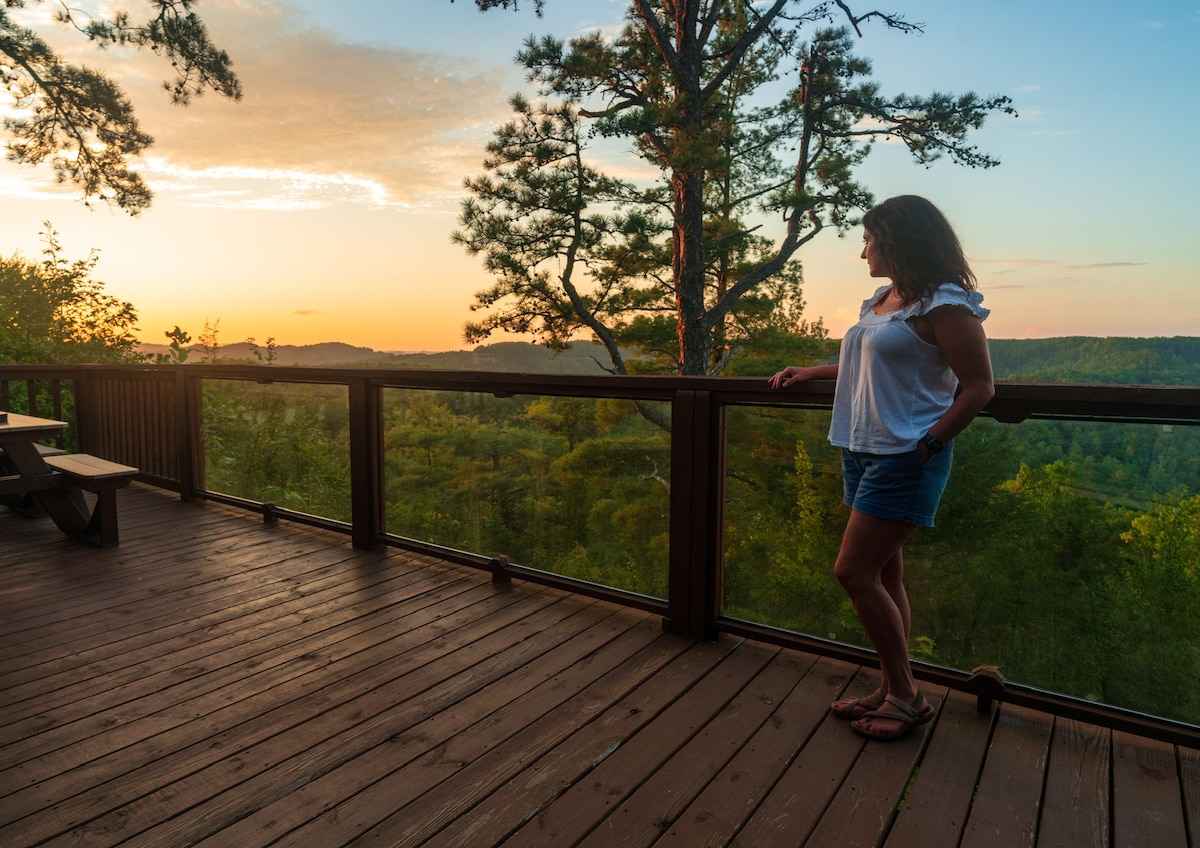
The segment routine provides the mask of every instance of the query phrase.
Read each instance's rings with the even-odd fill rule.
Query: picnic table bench
[[[3,455],[3,467],[0,471],[0,495],[2,502],[27,514],[48,514],[63,531],[98,547],[113,547],[119,543],[116,490],[128,485],[138,472],[137,468],[81,453],[70,454],[56,447],[40,443],[37,439],[54,435],[67,425],[62,422],[9,413],[0,424],[0,451]],[[96,495],[94,505],[89,506],[83,491]]]

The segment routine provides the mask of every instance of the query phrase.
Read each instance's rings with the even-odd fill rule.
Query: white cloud
[[[225,166],[191,169],[158,157],[148,160],[145,172],[150,187],[157,192],[167,191],[187,197],[190,204],[197,206],[250,208],[284,211],[317,208],[340,202],[358,203],[374,207],[405,205],[394,200],[382,183],[350,174],[323,173],[311,170]]]
[[[304,19],[280,4],[263,0],[209,0],[200,11],[217,45],[228,52],[245,90],[243,100],[235,103],[208,92],[186,107],[173,107],[161,87],[171,68],[157,56],[120,50],[101,51],[55,32],[55,44],[75,61],[106,68],[131,96],[143,129],[156,139],[145,160],[135,166],[157,192],[184,192],[191,203],[298,210],[344,201],[375,206],[428,207],[461,198],[463,177],[478,172],[491,129],[509,116],[507,97],[519,82],[510,66],[480,62],[464,68],[461,60],[431,52],[343,43],[332,33],[303,25]]]

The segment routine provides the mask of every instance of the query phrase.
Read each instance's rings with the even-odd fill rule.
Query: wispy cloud
[[[1082,264],[1066,265],[1063,267],[1074,269],[1093,269],[1108,268],[1137,267],[1146,266],[1151,263],[1145,262],[1137,262],[1121,261],[1119,262],[1110,262]]]
[[[480,62],[464,68],[461,60],[428,52],[344,43],[327,31],[300,25],[294,12],[274,3],[245,0],[209,0],[202,12],[216,42],[229,53],[244,87],[244,99],[236,104],[209,93],[184,108],[171,106],[160,87],[169,70],[157,57],[111,50],[119,65],[112,71],[134,99],[143,128],[157,140],[141,170],[157,191],[184,193],[195,204],[288,210],[345,202],[382,206],[427,207],[462,197],[461,179],[478,171],[490,129],[508,117],[507,97],[520,81],[510,65]],[[92,50],[82,60],[95,64],[98,55]]]
[[[996,265],[1009,266],[1004,269],[994,271],[991,273],[1010,273],[1023,268],[1043,268],[1048,269],[1057,268],[1073,270],[1085,270],[1111,268],[1140,267],[1152,264],[1147,262],[1127,261],[1120,261],[1089,263],[1071,263],[1060,260],[1048,259],[1020,258],[1002,258],[996,259],[971,257],[970,261],[972,265]]]
[[[996,264],[1022,267],[1045,266],[1050,266],[1060,264],[1057,260],[1005,258],[997,259],[971,257],[969,260],[972,265],[989,264]]]

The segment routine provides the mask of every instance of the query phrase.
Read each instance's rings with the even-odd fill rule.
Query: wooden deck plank
[[[650,644],[554,709],[509,737],[473,752],[477,757],[468,763],[462,753],[457,758],[463,766],[411,803],[396,807],[390,816],[359,839],[365,843],[421,844],[462,817],[465,811],[504,787],[533,761],[547,754],[581,728],[603,714],[668,663],[681,655],[689,644],[687,640],[660,633]],[[640,630],[661,630],[657,623],[638,624]],[[455,750],[462,751],[462,743],[455,739]]]
[[[639,732],[721,662],[737,643],[727,640],[715,644],[694,644],[628,695],[615,703],[595,719],[571,734],[562,744],[527,764],[519,774],[475,806],[464,810],[456,820],[428,840],[429,848],[460,848],[465,845],[499,845],[510,835],[537,816],[584,777],[588,770],[601,764],[620,746]]]
[[[929,846],[958,845],[974,798],[979,776],[990,739],[991,716],[978,713],[975,697],[951,691],[946,697],[919,768],[887,837],[886,848],[925,848]]]
[[[853,666],[829,660],[825,665],[826,693],[832,691],[819,724],[779,780],[737,834],[731,844],[745,848],[767,848],[804,845],[860,754],[865,742],[829,712],[829,704],[844,694],[866,695],[878,685]]]
[[[72,666],[47,663],[40,677],[29,679],[24,670],[13,674],[15,684],[5,711],[13,721],[56,705],[87,704],[94,712],[122,697],[135,698],[138,689],[153,685],[152,675],[169,673],[177,684],[179,668],[186,668],[191,675],[201,674],[223,660],[225,664],[242,663],[294,639],[318,619],[332,626],[339,618],[356,617],[357,611],[372,603],[387,603],[389,592],[402,593],[406,584],[416,586],[415,592],[437,586],[436,577],[415,569],[405,574],[378,574],[373,585],[358,595],[347,591],[344,581],[334,577],[345,570],[343,563],[337,563],[301,593],[293,587],[278,591],[269,602],[243,595],[225,602],[230,613],[219,616],[199,614],[189,622],[173,617],[170,625],[130,635],[118,642],[74,653]],[[134,680],[138,684],[131,692],[119,691],[115,688]],[[96,696],[97,688],[108,690],[107,696]],[[58,715],[65,721],[69,708]]]
[[[655,844],[658,848],[688,848],[703,844],[728,844],[783,775],[797,752],[802,748],[826,714],[830,703],[844,687],[845,680],[831,660],[806,658],[788,653],[775,662],[795,664],[797,684],[749,742],[711,782]]]
[[[1049,716],[1009,704],[1001,704],[991,742],[978,784],[978,798],[969,815],[961,848],[1021,848],[1035,845],[1047,765],[1052,720]]]
[[[380,622],[374,618],[364,622],[350,622],[344,630],[324,630],[307,637],[296,637],[289,628],[279,635],[283,642],[257,648],[235,643],[226,654],[206,657],[198,663],[186,654],[160,673],[111,690],[83,703],[89,711],[86,718],[64,723],[74,715],[74,703],[59,711],[64,721],[10,748],[27,755],[31,748],[34,756],[23,756],[24,761],[37,760],[26,768],[52,773],[94,760],[98,742],[107,749],[120,750],[146,735],[161,734],[167,728],[150,722],[151,716],[166,715],[176,726],[202,718],[206,696],[219,696],[221,703],[236,703],[268,689],[278,698],[287,682],[339,659],[344,653],[360,649],[354,641],[358,628],[376,629]],[[22,723],[18,722],[12,729],[21,733]],[[97,726],[108,732],[99,735]],[[448,590],[463,588],[451,585]]]
[[[648,779],[677,751],[705,727],[744,686],[752,680],[776,653],[767,647],[742,643],[666,710],[587,773],[569,790],[541,811],[507,841],[525,848],[553,848],[576,844],[602,823],[614,809]]]
[[[395,658],[380,657],[348,686],[339,686],[339,700],[331,706],[322,689],[316,697],[302,697],[260,714],[250,735],[240,726],[218,734],[219,726],[207,725],[200,729],[197,755],[211,762],[198,772],[193,761],[177,767],[178,780],[169,783],[151,763],[140,772],[141,781],[125,780],[129,794],[115,806],[110,792],[96,797],[95,802],[109,806],[109,812],[84,826],[80,835],[121,833],[123,839],[158,827],[141,844],[155,845],[191,844],[368,749],[380,745],[426,715],[451,706],[491,676],[519,667],[528,657],[528,648],[521,650],[530,632],[567,620],[581,606],[572,599],[546,598],[541,608],[512,603],[466,626],[473,636],[464,645],[454,641],[444,649],[426,637]],[[268,689],[264,694],[269,703],[275,695]],[[401,639],[395,648],[399,653],[407,640]]]
[[[1200,845],[1200,750],[1181,747],[1177,749],[1180,769],[1180,779],[1183,792],[1185,819],[1190,846]]]
[[[842,846],[874,846],[880,842],[890,826],[924,752],[929,736],[929,725],[916,729],[900,739],[884,744],[868,744],[848,774],[843,785],[822,816],[810,838],[809,845],[821,846],[835,843]],[[946,690],[926,686],[925,695],[934,709],[939,709]]]
[[[935,722],[898,744],[867,743],[829,714],[828,706],[842,691],[870,692],[877,672],[732,638],[705,645],[664,634],[657,617],[530,584],[493,585],[489,574],[398,550],[355,551],[344,536],[291,524],[265,525],[253,514],[209,503],[189,503],[137,483],[119,493],[123,544],[105,551],[78,544],[44,520],[0,513],[0,846],[250,847],[265,846],[425,845],[452,848],[503,845],[816,846],[872,843],[888,848],[947,845],[1060,845],[1103,842],[1108,819],[1112,845],[1188,846],[1200,821],[1200,752],[1160,745],[1107,731],[1004,705],[991,726],[962,694],[948,694]]]
[[[365,594],[391,591],[390,587],[376,588],[387,581],[437,581],[439,570],[414,561],[406,571],[397,571],[395,562],[368,574],[369,566],[359,563],[350,580],[344,552],[329,551],[293,557],[294,567],[311,569],[281,584],[263,579],[253,590],[229,591],[222,595],[200,596],[161,592],[155,597],[169,599],[174,606],[185,605],[192,617],[182,619],[173,609],[138,625],[126,623],[132,615],[123,609],[109,615],[93,614],[101,623],[108,621],[114,635],[80,646],[64,640],[57,661],[51,653],[40,665],[13,668],[17,663],[3,662],[13,681],[24,689],[9,694],[10,706],[24,698],[25,690],[43,697],[71,680],[71,685],[82,684],[90,678],[112,679],[112,675],[152,657],[162,656],[164,644],[175,650],[195,650],[202,654],[206,645],[219,653],[222,640],[232,634],[253,636],[255,630],[271,632],[276,621],[303,625],[322,613],[315,605],[324,596],[333,606],[371,602]]]
[[[242,550],[235,555],[213,552],[213,556],[224,560],[227,571],[204,575],[205,584],[172,585],[167,577],[160,582],[143,580],[119,598],[97,600],[96,595],[85,588],[78,589],[88,601],[80,605],[77,616],[68,624],[44,615],[35,626],[10,635],[20,656],[4,657],[21,680],[38,678],[53,670],[82,667],[98,651],[120,652],[128,648],[121,643],[128,638],[139,638],[145,643],[156,641],[156,629],[180,625],[179,618],[163,605],[151,603],[166,594],[185,601],[198,613],[209,613],[209,617],[236,616],[242,611],[237,604],[226,604],[224,600],[242,592],[242,602],[253,603],[256,598],[277,599],[303,577],[276,575],[256,584],[255,571],[270,573],[271,562],[253,570],[244,565],[258,555],[255,550]],[[303,563],[309,557],[314,559],[313,567],[325,567],[335,574],[338,564],[346,562],[344,552],[319,548],[315,544],[304,547],[288,547],[277,554],[284,561]],[[182,577],[204,574],[208,564],[178,561],[174,565],[186,570]],[[198,617],[192,624],[207,626],[211,623]],[[138,581],[140,576],[123,575],[126,580]]]
[[[683,746],[579,844],[583,848],[614,848],[652,845],[675,823],[687,808],[771,718],[778,704],[783,703],[805,672],[792,657],[781,659],[777,653],[766,666],[697,734]]]
[[[146,570],[129,563],[109,562],[89,569],[90,574],[62,575],[60,588],[24,600],[19,611],[13,609],[6,617],[6,635],[18,636],[27,644],[40,639],[52,645],[88,638],[99,632],[89,620],[90,616],[123,614],[140,616],[126,624],[135,626],[144,618],[157,618],[163,611],[143,607],[144,600],[162,592],[183,593],[201,598],[206,591],[216,597],[254,586],[256,573],[269,576],[273,585],[284,576],[273,571],[274,562],[266,561],[261,552],[268,551],[283,561],[324,551],[329,555],[334,553],[316,539],[301,538],[285,545],[272,545],[252,533],[230,550],[196,548],[174,549],[175,556],[169,569]],[[58,595],[72,596],[80,608],[77,616],[61,604]],[[51,641],[56,634],[62,643]]]
[[[419,612],[376,643],[366,643],[345,665],[346,676],[330,682],[319,666],[283,685],[262,688],[250,698],[230,703],[218,695],[194,708],[203,715],[135,749],[115,749],[89,764],[85,771],[70,771],[29,788],[20,800],[22,809],[31,810],[62,797],[54,810],[80,823],[112,811],[119,816],[121,804],[137,800],[139,793],[167,786],[173,795],[185,799],[192,784],[221,785],[225,779],[216,773],[233,758],[236,772],[241,770],[240,751],[304,724],[306,720],[359,698],[379,683],[378,665],[385,662],[397,675],[416,674],[432,659],[422,654],[426,640],[447,632],[456,623],[462,623],[470,636],[484,638],[496,628],[504,628],[517,616],[530,614],[508,597],[490,598],[465,596]],[[119,779],[122,792],[89,793],[87,788]],[[538,599],[548,603],[550,596]]]
[[[64,535],[45,519],[24,519],[6,514],[5,538],[12,527],[27,528],[13,544],[0,547],[0,563],[16,580],[5,588],[3,596],[35,604],[61,593],[74,594],[76,602],[126,594],[133,587],[112,581],[114,576],[136,574],[147,580],[170,586],[172,577],[179,579],[179,570],[206,556],[205,569],[193,570],[195,575],[208,576],[226,570],[237,575],[236,559],[228,559],[249,548],[264,546],[275,549],[288,545],[319,545],[319,536],[309,533],[293,534],[293,528],[278,528],[273,538],[260,523],[248,520],[230,525],[227,516],[201,505],[164,502],[160,511],[139,524],[136,520],[141,513],[122,512],[122,528],[127,542],[136,543],[136,548],[104,550],[97,556],[80,543]],[[121,505],[133,498],[163,497],[135,483],[130,489],[117,494]],[[164,511],[168,507],[185,511],[188,529],[186,537],[175,532],[181,517]],[[175,567],[165,571],[160,568],[169,553]],[[78,596],[78,589],[89,588],[87,596]],[[63,618],[70,619],[69,610],[62,609]]]
[[[461,646],[451,657],[437,659],[428,672],[437,682],[412,693],[408,684],[380,686],[372,695],[376,705],[364,722],[359,701],[354,711],[331,719],[323,715],[297,731],[298,741],[275,738],[247,753],[261,768],[254,778],[239,784],[226,778],[222,791],[198,805],[127,842],[128,846],[154,846],[166,844],[192,844],[195,840],[212,836],[231,824],[355,761],[365,770],[374,758],[404,758],[412,748],[405,743],[424,721],[439,716],[450,722],[466,721],[488,707],[477,693],[500,680],[517,676],[528,667],[538,668],[539,657],[555,648],[559,639],[569,640],[603,620],[609,611],[592,604],[557,601],[535,614],[512,624],[477,644]],[[353,780],[345,785],[346,797],[353,796],[356,785]],[[342,770],[333,779],[345,777]]]
[[[394,740],[404,753],[372,751],[288,797],[287,810],[307,807],[298,823],[304,825],[274,844],[280,847],[347,844],[371,831],[375,840],[393,842],[397,832],[406,829],[408,816],[397,811],[461,769],[487,749],[490,743],[521,731],[567,699],[653,639],[652,630],[633,628],[633,621],[624,617],[610,617],[499,681],[473,694],[450,714],[433,716]],[[283,811],[263,810],[278,821]],[[321,815],[313,817],[312,810],[321,809]]]
[[[1137,846],[1162,846],[1187,844],[1182,794],[1178,780],[1178,768],[1173,747],[1164,743],[1135,737],[1126,733],[1114,731],[1112,735],[1113,745],[1113,848],[1133,848]]]
[[[1111,734],[1104,729],[1067,719],[1055,720],[1042,814],[1037,843],[1040,848],[1075,848],[1082,845],[1110,845]]]
[[[181,668],[190,676],[199,676],[213,664],[251,663],[256,669],[273,662],[286,662],[294,646],[314,650],[347,628],[369,629],[385,622],[393,615],[392,605],[399,600],[414,599],[418,594],[436,598],[456,589],[464,592],[470,584],[449,582],[442,573],[413,571],[388,577],[358,597],[344,592],[320,604],[320,610],[306,608],[311,598],[291,598],[287,603],[236,618],[236,625],[219,626],[213,623],[192,627],[182,624],[180,631],[160,634],[163,638],[148,645],[129,645],[125,652],[102,652],[89,657],[85,674],[69,668],[12,688],[13,703],[5,707],[5,723],[32,722],[28,728],[14,727],[14,732],[36,733],[38,720],[50,709],[59,725],[181,683]],[[324,631],[314,635],[311,624]]]

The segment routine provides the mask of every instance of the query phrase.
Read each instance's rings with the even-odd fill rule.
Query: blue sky
[[[88,63],[106,62],[135,98],[146,129],[158,139],[142,170],[156,191],[155,205],[138,220],[102,207],[90,213],[43,172],[0,163],[4,250],[37,257],[42,221],[52,222],[71,256],[101,250],[96,276],[139,309],[143,340],[158,341],[176,323],[193,333],[218,320],[222,342],[271,337],[286,345],[338,340],[387,350],[456,349],[474,292],[488,285],[477,261],[449,243],[465,177],[477,173],[490,129],[507,117],[507,96],[524,85],[511,59],[525,35],[617,28],[626,4],[612,0],[550,0],[541,20],[528,8],[479,14],[471,0],[338,0],[201,0],[197,7],[243,77],[247,97],[237,105],[207,97],[185,110],[169,107],[156,89],[165,72],[143,56],[87,56]],[[977,172],[941,162],[928,169],[911,164],[902,148],[880,144],[859,174],[878,198],[906,192],[925,194],[941,206],[956,225],[993,313],[986,327],[993,337],[1200,335],[1200,242],[1195,237],[1200,176],[1192,151],[1200,134],[1200,0],[1143,3],[922,0],[876,6],[925,24],[923,34],[906,36],[868,25],[857,51],[871,59],[885,93],[944,91],[1010,95],[1020,117],[995,116],[973,140],[1003,164]],[[872,287],[859,258],[860,238],[828,236],[804,249],[806,310],[839,337]]]

